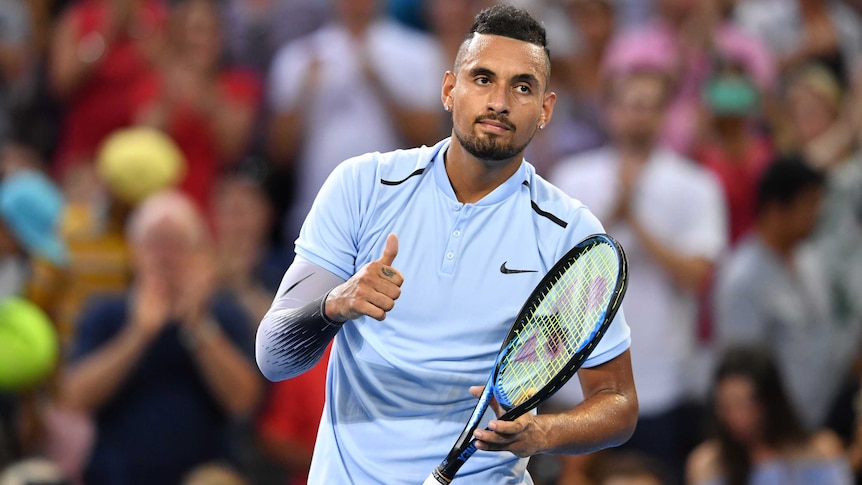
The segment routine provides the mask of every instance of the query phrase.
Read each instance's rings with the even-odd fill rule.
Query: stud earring
[[[540,124],[539,127],[540,130],[543,130],[545,128],[545,124]]]

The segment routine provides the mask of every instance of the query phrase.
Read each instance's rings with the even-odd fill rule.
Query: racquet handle
[[[439,474],[436,468],[425,480],[421,485],[449,485],[451,482],[451,480],[447,480],[446,478]]]

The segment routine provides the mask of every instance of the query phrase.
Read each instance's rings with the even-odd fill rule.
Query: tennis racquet
[[[622,247],[611,237],[605,234],[596,234],[586,238],[565,254],[551,269],[532,292],[520,311],[505,339],[483,392],[466,426],[448,455],[431,473],[422,485],[447,485],[453,480],[458,470],[477,450],[473,435],[493,396],[505,413],[497,419],[511,421],[536,407],[563,386],[577,371],[601,339],[621,305],[627,284],[627,261]]]

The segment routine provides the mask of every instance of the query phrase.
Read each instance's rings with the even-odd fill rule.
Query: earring
[[[451,108],[450,107],[449,105],[444,104],[444,110],[448,112],[449,112]]]
[[[540,130],[543,130],[545,128],[545,124],[540,124],[539,127]]]

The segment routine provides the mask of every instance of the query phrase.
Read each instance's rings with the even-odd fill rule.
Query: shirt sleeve
[[[301,50],[307,39],[301,39],[285,45],[276,55],[270,69],[268,83],[269,88],[268,99],[271,109],[276,112],[292,110],[299,102],[301,91],[310,61],[308,52]]]
[[[78,362],[101,347],[118,333],[126,318],[126,305],[121,301],[110,299],[96,298],[86,305],[76,326],[76,331],[72,343],[69,358],[71,362]]]

